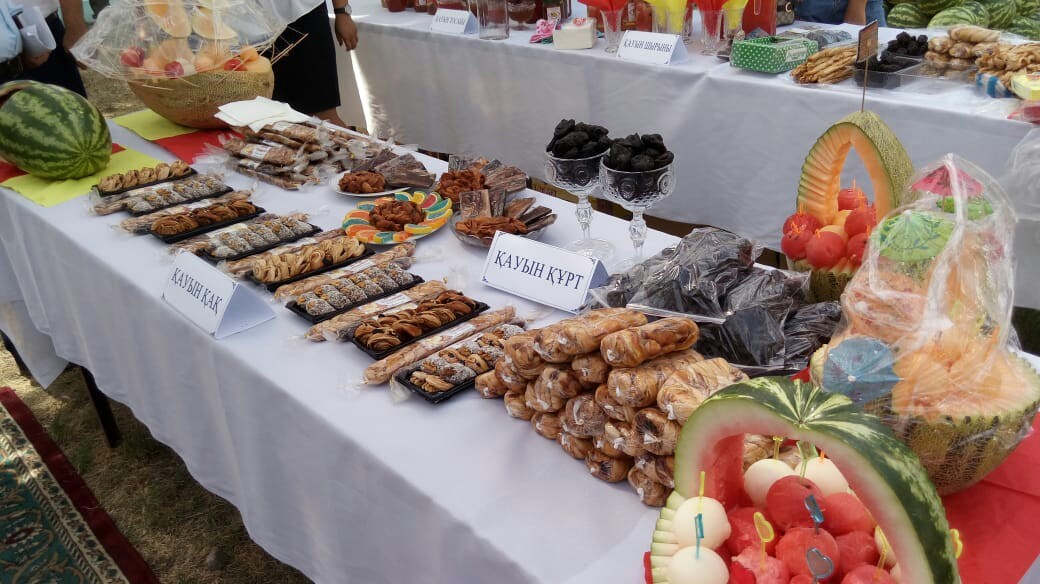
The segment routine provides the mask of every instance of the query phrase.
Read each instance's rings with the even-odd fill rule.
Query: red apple
[[[183,65],[177,61],[173,61],[165,65],[164,72],[166,76],[172,78],[176,78],[184,76],[185,71]]]
[[[134,46],[130,46],[120,52],[120,60],[122,64],[128,67],[141,67],[145,58],[145,52],[143,48]]]
[[[811,214],[799,211],[787,218],[782,229],[783,234],[788,234],[794,226],[798,226],[804,231],[812,233],[824,225],[821,221]]]
[[[839,211],[844,210],[853,210],[868,203],[865,193],[854,184],[851,188],[842,189],[838,195],[838,207]]]
[[[229,71],[233,71],[242,69],[244,65],[243,61],[237,57],[233,57],[224,63],[223,69]]]
[[[794,260],[800,260],[806,258],[806,253],[805,249],[808,242],[812,237],[813,232],[808,230],[803,230],[796,224],[791,231],[786,233],[781,240],[781,249],[785,255]]]
[[[855,235],[850,238],[847,245],[847,256],[851,263],[856,266],[861,265],[866,252],[866,248],[869,238],[869,230],[866,232],[862,232]]]
[[[850,237],[867,231],[876,226],[878,221],[876,209],[873,205],[864,205],[850,212],[844,223],[845,231]]]
[[[806,245],[806,258],[812,267],[819,269],[829,268],[837,264],[845,254],[845,243],[839,234],[821,229],[816,232]]]

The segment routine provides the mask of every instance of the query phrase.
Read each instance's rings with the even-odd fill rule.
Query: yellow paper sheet
[[[142,153],[130,149],[126,149],[112,155],[108,165],[98,173],[80,179],[70,180],[53,180],[27,175],[12,178],[4,182],[0,186],[11,189],[30,200],[44,207],[50,207],[87,194],[103,177],[107,175],[159,164],[160,161]]]
[[[112,121],[123,127],[132,131],[146,140],[151,141],[182,135],[197,131],[196,129],[184,127],[170,121],[152,111],[147,109],[114,118]]]

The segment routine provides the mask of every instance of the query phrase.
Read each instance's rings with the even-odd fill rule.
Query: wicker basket
[[[236,101],[253,99],[258,96],[272,97],[274,82],[273,72],[227,71],[220,70],[198,73],[187,77],[170,79],[151,79],[141,82],[128,82],[130,89],[149,108],[171,121],[184,126],[204,129],[226,127],[226,124],[214,117],[220,106]]]

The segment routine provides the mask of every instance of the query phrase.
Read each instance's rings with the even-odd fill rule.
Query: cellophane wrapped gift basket
[[[195,128],[212,128],[226,125],[212,116],[222,104],[259,97],[272,97],[274,78],[270,60],[262,55],[275,41],[286,25],[264,10],[259,3],[247,0],[115,0],[99,14],[96,24],[74,48],[73,53],[78,60],[107,77],[126,81],[133,92],[152,110],[175,123]]]

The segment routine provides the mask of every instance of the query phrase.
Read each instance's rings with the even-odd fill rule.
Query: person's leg
[[[275,84],[273,98],[285,102],[300,112],[326,119],[333,123],[341,124],[336,111],[340,101],[335,52],[336,48],[327,14],[326,4],[322,3],[313,10],[294,21],[275,43],[272,53],[277,54],[294,43],[298,43],[274,63]]]
[[[47,61],[38,67],[26,71],[22,74],[21,78],[62,86],[79,94],[86,97],[86,90],[74,59],[63,47],[65,32],[64,26],[56,14],[47,18],[47,22],[58,47],[51,52]]]
[[[884,9],[883,0],[867,0],[866,7],[866,21],[868,24],[876,20],[881,28],[886,26],[886,17]]]
[[[322,120],[324,120],[341,127],[346,127],[346,123],[340,118],[336,109],[332,108],[324,111],[316,112],[312,115]]]

